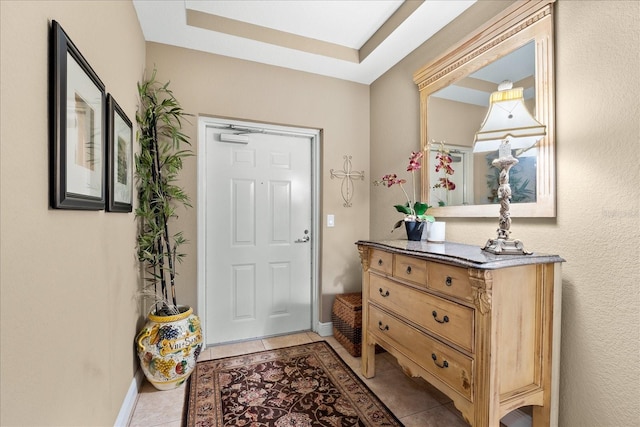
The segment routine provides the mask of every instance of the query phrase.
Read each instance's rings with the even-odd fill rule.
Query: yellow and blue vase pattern
[[[137,350],[143,372],[149,381],[159,390],[167,390],[177,388],[185,382],[193,371],[202,348],[202,335],[199,317],[193,314],[193,309],[185,307],[182,313],[171,316],[159,316],[152,313],[148,317],[148,321],[136,337]]]

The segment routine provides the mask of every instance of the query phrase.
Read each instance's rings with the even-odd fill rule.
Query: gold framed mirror
[[[513,191],[511,215],[517,217],[556,217],[554,90],[553,0],[516,1],[493,20],[439,58],[414,73],[414,81],[418,86],[420,97],[421,148],[425,158],[421,172],[421,198],[434,208],[428,211],[436,217],[495,217],[498,212],[496,191],[499,171],[491,166],[491,160],[498,154],[473,153],[474,134],[479,130],[488,108],[490,95],[503,80],[511,80],[515,86],[524,88],[526,106],[537,120],[546,126],[546,136],[539,141],[535,148],[525,153],[514,153],[520,160],[517,170],[512,170],[510,181]],[[445,174],[445,168],[438,166],[438,155],[444,151],[449,155],[452,174]]]

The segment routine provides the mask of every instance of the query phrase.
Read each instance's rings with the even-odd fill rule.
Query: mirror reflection
[[[481,27],[458,44],[414,73],[414,79],[420,94],[420,145],[426,157],[421,173],[421,199],[433,206],[431,214],[437,217],[494,217],[496,212],[496,195],[498,170],[489,166],[496,153],[473,154],[473,142],[487,115],[490,97],[504,80],[512,82],[514,88],[523,88],[526,107],[539,123],[546,127],[546,136],[539,140],[534,148],[524,153],[512,152],[519,161],[518,168],[510,174],[513,197],[510,212],[513,217],[555,217],[555,130],[553,12],[553,0],[542,0],[533,2],[515,2],[505,14]],[[440,165],[443,153],[447,153],[446,166]]]
[[[427,129],[429,176],[428,204],[434,206],[452,206],[494,204],[499,202],[497,195],[499,170],[490,164],[499,153],[472,153],[475,133],[479,130],[488,110],[490,96],[503,80],[510,80],[514,87],[523,87],[526,107],[536,116],[535,45],[532,41],[443,88],[430,94],[427,101]],[[510,170],[510,182],[513,194],[511,203],[536,203],[537,149],[533,148],[525,152],[513,152],[520,162]]]

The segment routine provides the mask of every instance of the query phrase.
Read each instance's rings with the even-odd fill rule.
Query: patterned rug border
[[[285,351],[301,347],[306,347],[320,344],[330,351],[337,361],[353,381],[354,381],[367,392],[371,399],[373,399],[380,408],[385,410],[387,414],[398,427],[404,427],[404,425],[387,406],[340,356],[332,346],[325,340],[321,340],[308,343],[295,345],[243,354],[212,359],[197,362],[196,368],[186,383],[186,387],[182,427],[193,427],[194,424],[189,424],[189,416],[195,409],[196,394],[194,389],[193,394],[191,389],[195,382],[194,379],[198,370],[198,366],[213,362],[220,362],[234,359],[252,357],[264,353],[287,352]],[[278,357],[283,356],[280,353]]]

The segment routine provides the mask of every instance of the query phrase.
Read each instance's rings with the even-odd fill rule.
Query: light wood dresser
[[[363,268],[362,371],[366,379],[375,376],[375,344],[379,345],[395,357],[408,375],[422,377],[449,397],[470,425],[477,427],[498,427],[503,416],[517,408],[533,405],[533,427],[556,426],[557,422],[561,282],[560,271],[563,259],[555,255],[495,255],[481,251],[480,247],[451,243],[435,244],[419,241],[398,240],[394,241],[357,241]]]

